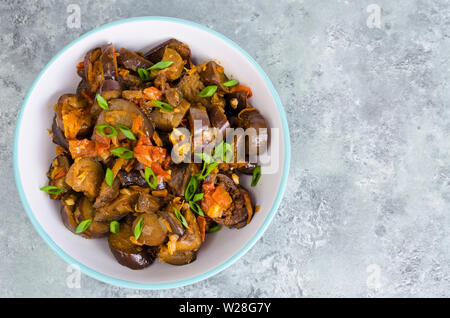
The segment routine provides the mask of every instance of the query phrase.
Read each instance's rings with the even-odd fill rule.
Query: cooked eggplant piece
[[[226,128],[230,128],[230,124],[222,108],[215,106],[208,108],[209,119],[211,123],[212,127],[216,128],[217,129],[219,134],[220,134],[224,137],[226,137]]]
[[[134,211],[135,204],[137,201],[139,194],[139,192],[128,189],[123,189],[119,195],[115,200],[104,206],[98,209],[96,214],[94,220],[100,222],[109,222],[119,220],[126,216],[128,214]]]
[[[152,137],[154,129],[152,123],[148,119],[142,112],[137,105],[131,102],[124,99],[113,99],[109,101],[109,110],[103,110],[100,114],[97,120],[96,126],[99,125],[108,124],[113,126],[117,126],[117,123],[131,128],[136,117],[141,116],[144,124],[144,132],[147,136]],[[127,139],[120,130],[119,133],[119,140]]]
[[[247,224],[248,216],[252,211],[247,211],[252,205],[248,203],[250,199],[247,191],[234,183],[230,177],[219,172],[215,177],[216,189],[222,187],[229,195],[231,199],[230,205],[219,215],[211,213],[205,205],[208,199],[205,194],[205,196],[202,201],[202,209],[217,223],[222,224],[231,228],[240,228]]]
[[[54,143],[61,146],[62,147],[66,150],[68,150],[69,146],[67,141],[64,135],[64,132],[59,128],[57,124],[56,115],[55,115],[53,120],[52,127],[52,139],[53,143]]]
[[[102,183],[100,189],[99,194],[96,199],[94,204],[93,207],[97,209],[102,207],[108,203],[109,202],[113,200],[119,195],[120,185],[121,184],[119,179],[115,178],[111,187],[104,181]]]
[[[167,100],[168,103],[174,107],[178,107],[182,100],[182,95],[177,87],[170,87],[170,85],[166,83],[165,82],[162,86],[162,91]]]
[[[64,132],[64,136],[68,139],[83,138],[88,136],[92,130],[92,119],[85,99],[73,94],[64,94],[59,98],[56,111],[56,116],[57,126]]]
[[[126,187],[134,185],[145,188],[148,188],[149,186],[147,182],[140,172],[139,170],[132,170],[129,172],[123,171],[125,170],[120,170],[118,174],[119,179],[121,183],[122,187]]]
[[[154,64],[142,56],[133,51],[123,48],[119,50],[119,63],[125,67],[127,69],[129,69],[136,72],[140,68],[148,69],[149,68]]]
[[[95,93],[100,86],[103,79],[102,76],[102,67],[100,59],[102,52],[101,48],[96,48],[86,53],[84,60],[84,72],[86,81],[89,88],[90,92]]]
[[[164,243],[167,237],[167,233],[168,231],[164,223],[163,219],[153,212],[149,212],[145,213],[142,213],[137,216],[134,222],[132,227],[133,231],[138,223],[142,221],[142,226],[143,226],[141,234],[137,241],[145,245],[152,246],[158,246]]]
[[[108,80],[117,80],[118,78],[117,57],[116,52],[114,47],[111,43],[101,47],[101,52],[102,54],[100,60],[101,60],[102,70],[103,79]]]
[[[140,78],[140,77],[131,73],[127,70],[123,68],[119,68],[119,81],[121,85],[121,87],[125,90],[143,88],[144,84],[144,83]]]
[[[74,215],[78,222],[79,223],[89,219],[94,220],[90,224],[86,231],[83,232],[83,236],[89,238],[93,237],[96,238],[105,236],[110,231],[109,224],[105,224],[95,221],[94,218],[96,214],[96,210],[93,208],[92,204],[86,197],[82,197],[80,200],[74,213]]]
[[[178,237],[182,237],[184,235],[185,231],[183,226],[179,220],[177,218],[174,213],[174,206],[170,203],[163,209],[158,211],[158,215],[159,215],[167,221],[170,227],[169,233],[170,231],[170,233],[178,235]]]
[[[78,200],[78,198],[76,194],[73,193],[69,194],[65,194],[61,200],[61,208],[60,212],[62,219],[63,223],[67,229],[74,233],[76,232],[76,229],[78,225],[77,219],[75,217],[74,213]]]
[[[206,64],[204,68],[200,70],[199,74],[200,74],[201,79],[205,85],[217,85],[219,90],[223,92],[227,92],[229,91],[228,87],[227,87],[222,84],[228,80],[224,73],[224,69],[215,62],[211,61]]]
[[[257,164],[256,163],[252,163],[248,162],[244,164],[239,166],[236,170],[241,173],[249,175],[251,175],[253,174],[253,170],[257,167]]]
[[[168,47],[177,51],[183,59],[189,61],[190,59],[190,50],[188,45],[181,42],[173,38],[158,45],[151,49],[146,53],[145,53],[144,57],[154,63],[161,61],[166,48]]]
[[[68,156],[63,154],[57,156],[52,162],[50,167],[47,173],[47,176],[49,180],[49,185],[57,187],[63,189],[63,192],[56,194],[50,194],[50,198],[53,200],[58,200],[72,188],[65,182],[65,177],[70,167],[70,160]]]
[[[160,78],[165,78],[170,81],[177,80],[181,75],[184,69],[185,62],[182,58],[178,53],[178,52],[172,49],[167,47],[164,52],[162,59],[164,61],[172,61],[173,63],[172,65],[164,69],[160,70],[151,70],[150,75],[151,78],[159,77]]]
[[[174,128],[178,127],[189,109],[190,103],[183,99],[178,107],[175,108],[173,112],[167,112],[158,108],[153,111],[150,115],[150,118],[157,128],[164,131],[170,131]]]
[[[172,254],[170,254],[169,249],[165,246],[161,246],[161,247],[158,252],[157,256],[159,261],[163,263],[167,263],[173,265],[185,265],[190,263],[196,260],[196,252],[192,251],[177,251]]]
[[[83,192],[88,199],[92,201],[97,197],[100,187],[104,177],[104,172],[101,164],[95,160],[90,158],[82,157],[81,158],[77,158],[70,168],[65,178],[65,182],[76,192]]]
[[[134,236],[131,226],[127,224],[123,223],[120,226],[120,230],[118,234],[111,233],[108,238],[109,247],[112,253],[118,262],[122,265],[135,270],[146,268],[152,264],[155,258],[153,254],[150,250],[144,247],[133,244],[129,239]]]
[[[189,110],[189,116],[188,116],[190,127],[191,134],[193,142],[193,146],[194,152],[202,152],[203,147],[214,141],[215,137],[213,131],[210,129],[211,127],[207,111],[205,107],[200,105],[191,106]]]
[[[171,177],[167,182],[169,189],[174,195],[179,196],[184,196],[185,191],[191,177],[193,175],[200,172],[196,164],[192,163],[181,163],[176,165],[172,165],[171,168],[172,172]]]
[[[147,193],[140,193],[138,199],[138,200],[135,208],[136,212],[145,213],[154,213],[158,211],[161,208],[162,204],[162,200],[159,198],[151,195]]]
[[[246,155],[253,155],[262,154],[267,149],[268,135],[267,125],[265,120],[258,110],[251,108],[246,108],[240,112],[236,121],[236,125],[243,128],[245,130],[251,128],[255,129],[255,135],[250,137],[249,138],[249,142],[245,143],[246,149]],[[244,136],[243,136],[236,141],[236,145],[242,144]],[[265,128],[266,133],[261,132],[260,129],[264,130]]]
[[[249,106],[248,101],[248,91],[239,91],[231,93],[225,95],[227,101],[225,111],[226,109],[226,113],[232,116],[236,116],[244,109]]]
[[[195,252],[199,249],[202,242],[201,236],[198,224],[195,216],[189,208],[184,211],[184,216],[189,227],[185,229],[184,235],[179,238],[173,235],[169,237],[169,241],[166,246],[161,247],[158,253],[158,261],[175,265],[182,265],[187,264],[195,260]]]
[[[121,95],[122,90],[119,81],[110,79],[108,79],[103,82],[101,86],[99,94],[107,100],[119,98]]]
[[[199,74],[196,72],[191,74],[187,73],[183,76],[177,86],[179,90],[185,99],[187,99],[190,103],[194,103],[203,102],[207,105],[207,99],[198,96],[201,91],[206,87],[201,80]]]

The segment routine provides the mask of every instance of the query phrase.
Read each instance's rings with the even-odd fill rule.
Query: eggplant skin
[[[77,219],[79,223],[86,220],[95,218],[96,211],[93,207],[91,203],[86,197],[82,197],[79,201],[74,213],[75,218]],[[109,225],[94,221],[91,222],[91,223],[86,231],[81,234],[87,238],[98,238],[106,236],[109,232]]]
[[[54,143],[62,147],[66,150],[70,149],[69,148],[68,142],[65,137],[63,131],[59,128],[57,124],[56,116],[55,114],[52,125],[52,132],[53,134],[52,139],[53,143]]]
[[[77,219],[75,218],[74,213],[78,199],[78,198],[74,193],[66,195],[61,199],[61,208],[60,212],[62,220],[63,223],[65,227],[73,233],[75,233],[78,225]],[[72,203],[69,206],[68,202]]]
[[[135,234],[133,234],[131,226],[125,223],[120,223],[120,230],[118,234],[110,233],[108,241],[111,252],[118,262],[120,264],[134,270],[137,270],[145,268],[151,265],[154,261],[155,257],[154,253],[152,253],[152,249],[148,249],[131,243],[130,238]]]
[[[171,254],[170,254],[168,249],[166,246],[162,246],[159,251],[157,255],[158,259],[161,263],[166,263],[179,266],[184,265],[191,263],[196,260],[196,252],[194,251],[176,251],[175,253]]]
[[[154,63],[160,62],[167,47],[176,50],[181,57],[185,60],[189,61],[191,53],[188,45],[181,42],[173,38],[168,40],[157,45],[144,54],[144,57],[148,60]]]
[[[136,72],[140,68],[148,69],[149,68],[154,64],[148,60],[135,52],[124,48],[122,48],[119,52],[119,56],[118,60],[120,64],[124,66],[127,70],[128,69],[132,70]]]

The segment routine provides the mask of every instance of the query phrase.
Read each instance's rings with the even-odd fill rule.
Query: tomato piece
[[[76,140],[70,140],[68,141],[69,145],[69,150],[73,158],[86,157],[96,157],[97,155],[96,147],[94,142],[88,139],[84,139],[80,140],[74,139]]]

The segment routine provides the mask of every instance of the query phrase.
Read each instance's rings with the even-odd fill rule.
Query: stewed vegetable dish
[[[266,121],[259,111],[250,105],[251,89],[225,74],[224,68],[215,60],[195,64],[188,45],[175,39],[171,39],[143,53],[124,48],[118,49],[112,43],[95,48],[86,53],[83,61],[74,61],[75,70],[81,79],[75,93],[61,95],[55,107],[51,132],[53,141],[57,145],[56,154],[47,173],[48,184],[40,189],[49,194],[51,199],[61,201],[61,221],[73,233],[88,238],[107,238],[112,253],[119,263],[132,269],[140,269],[150,266],[157,258],[160,262],[176,265],[188,264],[194,261],[200,248],[210,234],[224,227],[241,229],[252,221],[259,207],[252,201],[251,194],[240,182],[240,175],[247,174],[252,176],[251,188],[257,185],[261,176],[261,167],[251,158],[264,153],[267,146]]]

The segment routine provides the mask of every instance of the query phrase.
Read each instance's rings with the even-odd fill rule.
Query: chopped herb
[[[189,228],[189,227],[185,218],[181,213],[182,212],[178,211],[174,206],[174,211],[175,215],[179,221],[183,224],[184,227]]]
[[[134,229],[134,236],[136,240],[137,241],[141,234],[143,229],[143,218],[141,217],[136,225]]]
[[[189,204],[189,205],[191,209],[192,210],[199,215],[204,217],[205,216],[204,213],[199,204],[195,203],[197,202],[190,201]]]
[[[261,166],[258,166],[254,168],[253,173],[251,184],[252,187],[256,186],[258,183],[261,177]]]
[[[76,234],[82,233],[82,232],[86,231],[92,222],[92,219],[87,219],[89,220],[85,220],[80,223],[79,224],[76,229]]]
[[[105,110],[109,110],[108,103],[100,94],[96,94],[96,99],[98,104],[101,108]]]
[[[110,224],[110,232],[115,234],[119,233],[120,229],[120,223],[117,221],[112,221]]]
[[[173,112],[174,110],[173,106],[167,103],[158,101],[156,100],[152,100],[152,103],[163,110],[167,112]]]
[[[138,69],[138,74],[142,81],[146,82],[150,80],[150,77],[148,72],[147,69],[141,68]]]
[[[195,194],[192,200],[194,202],[196,202],[202,200],[204,196],[204,193],[197,193],[199,194]]]
[[[206,87],[200,92],[198,96],[201,97],[210,97],[214,95],[214,94],[217,90],[217,85],[211,85]]]
[[[202,153],[204,152],[200,153],[195,153],[194,155],[200,158],[207,164],[209,164],[214,161],[213,157],[210,155],[206,153]]]
[[[224,86],[229,87],[235,86],[239,84],[240,83],[236,80],[234,79],[230,79],[232,80],[229,80],[223,83]]]
[[[209,233],[212,233],[217,231],[221,228],[220,227],[218,224],[210,228],[205,232]]]
[[[157,185],[157,178],[155,174],[151,168],[147,167],[145,167],[145,171],[144,175],[145,179],[149,185],[152,189],[156,189]],[[152,181],[150,181],[150,177],[152,177]]]
[[[219,158],[223,161],[221,162],[229,162],[232,160],[233,156],[233,150],[232,146],[224,141],[223,141],[218,145],[216,146],[214,152],[213,157],[215,158]]]
[[[198,188],[198,182],[197,175],[193,175],[195,176],[191,176],[190,180],[186,188],[185,193],[185,199],[189,201],[193,198]]]
[[[119,148],[112,149],[111,152],[114,155],[118,157],[126,159],[130,159],[133,158],[133,151],[132,151],[129,149],[122,147],[117,147]]]
[[[131,140],[136,140],[136,138],[131,130],[131,129],[126,126],[121,124],[117,124],[117,126],[126,138],[130,139]]]
[[[49,185],[47,186],[41,187],[40,190],[45,192],[49,194],[58,194],[64,191],[65,190],[56,186],[53,186]]]
[[[99,125],[95,127],[95,128],[99,134],[105,137],[113,137],[118,135],[118,133],[116,129],[113,126],[106,124],[102,125]],[[106,130],[107,128],[112,131],[111,132],[109,134],[105,132],[105,128]]]
[[[110,187],[112,187],[112,186],[114,179],[114,175],[113,171],[109,168],[107,168],[105,175],[105,180],[106,184]]]
[[[175,62],[171,61],[160,61],[149,68],[146,70],[159,70],[164,69],[170,66]]]
[[[204,163],[204,166],[201,174],[198,178],[201,180],[205,179],[218,165],[220,163],[216,162],[214,162],[206,166],[206,163]]]

